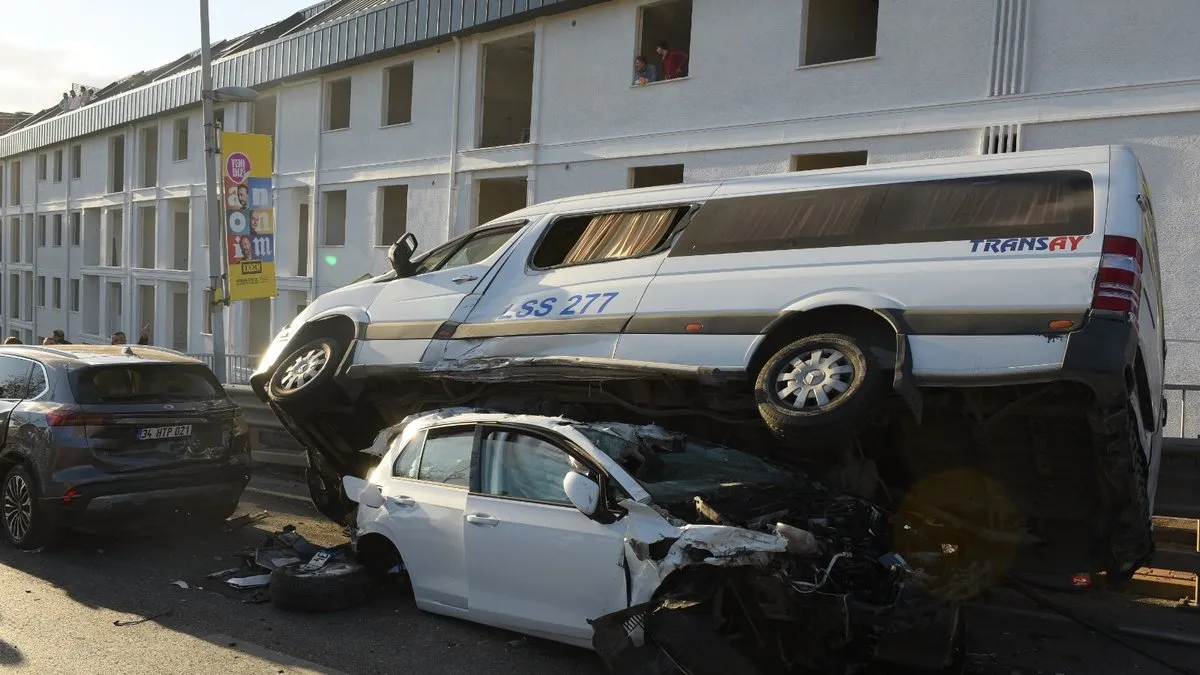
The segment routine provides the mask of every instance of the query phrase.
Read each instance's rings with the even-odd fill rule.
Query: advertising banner
[[[229,298],[230,302],[275,297],[277,293],[272,175],[272,139],[271,135],[223,132],[221,136],[224,207],[226,228]]]

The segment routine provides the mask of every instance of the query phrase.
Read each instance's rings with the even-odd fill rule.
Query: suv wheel
[[[809,433],[815,431],[845,434],[857,432],[870,421],[883,382],[881,366],[867,356],[867,350],[853,337],[831,333],[806,337],[786,345],[774,354],[759,372],[755,387],[755,397],[761,417],[772,431],[782,439],[816,441]]]
[[[26,467],[18,465],[12,468],[4,478],[3,486],[0,490],[0,506],[2,510],[4,535],[11,544],[25,550],[36,549],[49,541],[53,526],[47,522],[45,511],[37,501],[40,495],[36,481]]]
[[[326,395],[325,388],[332,382],[342,350],[340,344],[332,338],[320,338],[304,345],[287,356],[276,369],[272,375],[267,388],[268,396],[275,402],[291,406],[314,402]]]

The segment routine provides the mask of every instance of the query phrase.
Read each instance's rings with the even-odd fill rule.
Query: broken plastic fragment
[[[787,552],[794,555],[814,555],[820,552],[820,546],[815,536],[810,531],[783,523],[776,523],[774,532],[787,540]]]
[[[170,583],[182,589],[188,589],[189,585],[184,581],[180,580],[176,580]]]
[[[332,553],[328,551],[321,551],[316,553],[309,562],[301,566],[302,570],[310,572],[318,570],[325,566],[332,557]]]
[[[227,580],[226,583],[231,586],[237,588],[256,588],[266,586],[270,583],[270,574],[264,574],[247,577],[233,578]]]

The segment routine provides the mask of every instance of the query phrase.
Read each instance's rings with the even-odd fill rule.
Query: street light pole
[[[223,252],[224,248],[224,225],[217,187],[217,135],[215,127],[214,102],[215,95],[212,82],[208,0],[200,0],[201,56],[201,91],[203,114],[205,152],[206,212],[209,240],[209,276],[213,302],[207,309],[211,312],[212,366],[215,377],[222,383],[226,383],[226,368],[224,314],[225,301]]]

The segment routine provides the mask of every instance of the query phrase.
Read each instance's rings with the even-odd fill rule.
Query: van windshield
[[[225,397],[222,388],[209,369],[202,365],[157,363],[129,365],[88,367],[77,371],[72,379],[71,385],[76,401],[81,404],[105,404],[150,401],[167,403],[215,399]]]
[[[450,242],[429,252],[417,263],[414,275],[421,274],[437,270],[451,269],[484,261],[506,244],[521,227],[515,227],[493,229],[470,235],[464,243],[462,238]]]

